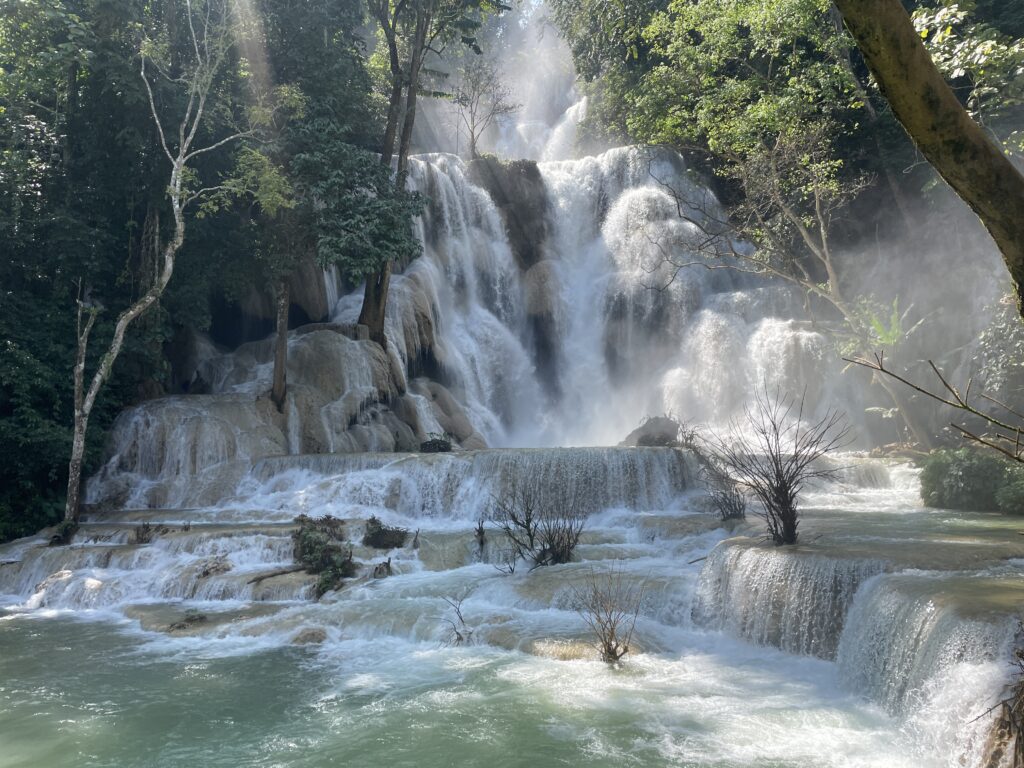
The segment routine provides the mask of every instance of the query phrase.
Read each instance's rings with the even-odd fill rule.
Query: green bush
[[[1009,514],[1024,514],[1024,467],[1010,467],[1008,481],[997,490],[996,497],[997,504],[1000,511]]]
[[[953,451],[946,450],[933,452],[924,461],[921,477],[921,497],[926,504],[933,507],[974,511],[993,511],[1006,509],[1000,495],[1005,496],[1005,504],[1012,506],[1024,499],[1024,477],[1019,469],[994,451],[965,448]]]
[[[358,572],[358,565],[354,562],[352,548],[344,546],[344,527],[341,520],[328,516],[316,520],[303,515],[295,519],[300,528],[293,533],[294,557],[297,563],[305,567],[306,571],[319,576],[315,591],[318,599],[329,591],[338,589],[346,579],[354,577]]]
[[[408,529],[388,526],[372,515],[367,521],[363,541],[363,545],[377,549],[388,550],[403,547],[408,536]]]
[[[420,451],[424,453],[438,453],[451,452],[453,448],[453,444],[455,440],[454,436],[446,432],[441,433],[429,433],[427,441],[420,444]]]

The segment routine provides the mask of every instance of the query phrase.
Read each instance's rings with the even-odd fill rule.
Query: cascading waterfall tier
[[[985,756],[993,726],[991,711],[1002,694],[1006,681],[1010,654],[1015,641],[1020,641],[1020,623],[1024,615],[1024,583],[1018,574],[1003,568],[990,573],[915,572],[879,576],[865,583],[854,601],[838,650],[838,666],[845,685],[879,703],[902,720],[920,743],[932,750],[956,755]]]
[[[682,495],[694,484],[695,468],[688,454],[671,448],[580,448],[499,450],[437,454],[334,454],[279,456],[248,463],[248,471],[238,478],[239,460],[221,466],[221,496],[217,505],[192,506],[187,493],[179,506],[92,515],[71,547],[18,544],[0,570],[0,594],[19,596],[27,607],[96,608],[123,606],[151,600],[248,601],[285,601],[309,598],[313,579],[308,574],[291,572],[293,519],[300,514],[321,517],[328,514],[346,520],[357,560],[370,572],[376,552],[358,545],[365,520],[374,515],[398,526],[425,531],[422,558],[418,550],[393,553],[396,571],[462,567],[484,556],[471,534],[478,522],[489,518],[495,503],[513,486],[537,488],[537,502],[548,507],[567,498],[575,499],[578,512],[592,516],[624,508],[631,514],[680,509]],[[167,499],[180,483],[172,478],[163,489],[156,480],[147,485],[147,493]],[[201,485],[198,496],[210,493],[210,485]]]
[[[273,506],[315,514],[331,513],[344,518],[349,511],[365,508],[385,509],[410,519],[435,518],[472,522],[488,515],[496,499],[503,498],[514,485],[536,489],[537,503],[546,508],[561,499],[573,498],[584,514],[617,507],[641,511],[677,508],[680,492],[691,486],[697,469],[688,454],[674,449],[579,448],[575,449],[510,449],[441,454],[281,457],[264,459],[255,466],[249,480],[240,487],[243,496],[257,500],[262,508]]]
[[[834,659],[848,610],[859,587],[869,577],[887,570],[887,564],[880,560],[833,557],[795,549],[770,547],[742,540],[725,542],[712,551],[702,571],[693,609],[694,620],[701,624],[728,631],[760,644],[772,645],[785,651]]]
[[[960,666],[973,667],[980,675],[987,664],[1005,659],[1018,628],[1014,617],[1024,615],[1024,582],[1014,575],[917,572],[879,576],[869,581],[857,596],[848,616],[848,626],[837,649],[840,672],[849,687],[870,696],[895,714],[907,714],[927,704],[929,686],[953,684]]]
[[[836,660],[843,685],[889,711],[928,753],[949,755],[949,765],[983,765],[993,722],[990,709],[997,702],[1010,670],[1009,658],[1024,617],[1024,582],[1018,565],[1024,561],[1024,544],[1006,533],[1020,526],[1003,518],[915,508],[902,468],[894,474],[896,488],[884,488],[884,475],[877,466],[844,474],[860,482],[840,495],[840,486],[822,487],[812,495],[803,517],[802,546],[778,547],[748,538],[729,539],[714,547],[700,573],[692,608],[695,622],[790,652]]]

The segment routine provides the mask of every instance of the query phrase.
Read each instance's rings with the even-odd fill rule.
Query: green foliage
[[[271,217],[277,216],[278,212],[295,206],[292,187],[281,168],[275,165],[269,157],[251,147],[242,147],[237,154],[235,166],[230,177],[222,181],[215,193],[205,196],[199,210],[200,216],[209,215],[229,205],[239,198],[250,196],[261,211]]]
[[[913,310],[913,306],[901,311],[898,297],[888,306],[881,303],[872,295],[859,297],[848,306],[848,327],[837,334],[839,353],[845,357],[855,357],[865,354],[866,350],[892,353],[917,331],[921,328],[926,320],[920,319],[911,325],[908,320]]]
[[[914,22],[936,64],[947,77],[974,118],[988,127],[1003,140],[1007,150],[1017,154],[1024,152],[1024,132],[1018,129],[1024,106],[1024,40],[1012,37],[987,20],[973,0],[945,1],[919,8],[914,14]],[[1024,7],[1017,6],[1017,14],[1024,12]]]
[[[103,308],[94,329],[88,371],[109,339],[117,313],[147,288],[158,262],[155,238],[168,236],[172,217],[166,197],[167,168],[139,71],[139,41],[152,58],[154,98],[162,115],[182,113],[187,97],[173,80],[192,54],[182,0],[153,4],[140,0],[0,0],[0,231],[5,253],[0,263],[0,541],[32,532],[60,518],[70,446],[75,302],[80,285]],[[173,281],[157,308],[132,327],[110,384],[101,394],[89,427],[85,474],[95,471],[107,428],[122,407],[161,392],[171,379],[164,346],[182,329],[208,329],[215,301],[241,299],[254,288],[264,291],[301,258],[320,259],[355,279],[387,257],[410,259],[417,253],[410,222],[421,202],[384,186],[389,175],[371,152],[380,136],[383,116],[365,68],[365,49],[357,33],[364,21],[362,5],[354,0],[258,0],[246,19],[239,19],[213,86],[196,145],[205,147],[243,125],[257,131],[236,153],[210,152],[196,157],[189,170],[189,190],[214,190],[197,198],[203,218],[192,218]],[[318,207],[321,193],[332,209]]]
[[[152,126],[143,104],[134,56],[135,42],[125,24],[141,17],[141,5],[127,1],[85,4],[46,0],[0,3],[0,221],[4,253],[0,267],[0,541],[32,532],[59,519],[66,482],[66,461],[70,451],[74,310],[78,277],[108,309],[100,315],[93,336],[102,343],[109,337],[116,311],[138,291],[136,277],[144,266],[137,236],[151,199],[143,179],[152,170],[143,149]],[[158,371],[162,330],[155,314],[153,323],[139,327],[94,411],[97,429],[87,435],[87,471],[94,467],[105,429],[120,406],[135,396],[135,386]]]
[[[292,535],[294,546],[294,559],[309,572],[319,576],[315,591],[318,599],[327,592],[340,588],[344,581],[358,574],[358,566],[353,560],[351,547],[344,546],[344,527],[342,522],[330,516],[316,519],[303,515],[294,520],[300,526]]]
[[[866,122],[879,130],[877,105],[870,104],[870,93],[851,61],[852,42],[833,18],[829,0],[671,0],[656,9],[642,2],[629,4],[644,23],[631,23],[628,30],[611,25],[636,54],[634,66],[626,68],[604,61],[597,72],[596,119],[623,116],[622,132],[632,141],[670,146],[698,158],[719,178],[732,230],[756,247],[742,256],[743,266],[787,280],[840,317],[847,335],[871,334],[870,323],[859,324],[853,316],[854,306],[833,260],[832,246],[838,214],[869,185],[863,155],[850,158],[845,141],[852,136],[863,142]],[[718,214],[702,200],[687,199],[685,190],[673,190],[678,203],[716,221]],[[705,256],[719,256],[731,247],[724,238],[703,250]],[[588,8],[587,0],[562,5]],[[578,26],[570,23],[567,34],[574,37]]]
[[[362,544],[377,549],[388,550],[403,547],[410,533],[404,528],[388,526],[373,515],[367,521]]]
[[[1010,504],[1019,497],[1014,495],[1021,476],[1020,471],[1000,455],[992,451],[963,448],[955,451],[945,450],[933,452],[924,460],[921,476],[921,497],[926,504],[934,507],[975,511],[993,511],[1004,508],[998,498],[998,491],[1006,489],[1006,503]]]
[[[317,126],[310,126],[307,149],[293,158],[293,170],[305,205],[309,209],[315,235],[315,253],[320,265],[336,265],[342,274],[354,280],[360,279],[378,269],[388,260],[408,261],[419,255],[420,245],[412,232],[411,219],[422,211],[423,201],[418,195],[396,188],[390,171],[373,154],[317,133]]]
[[[985,312],[991,316],[990,322],[980,335],[975,352],[970,362],[970,370],[979,371],[978,382],[985,394],[1013,407],[1018,407],[1024,400],[1024,326],[1018,313],[1014,295],[1008,295],[992,306],[985,308]]]
[[[1019,467],[1012,467],[1009,473],[1007,481],[996,491],[996,502],[999,510],[1007,514],[1024,515],[1024,471]]]

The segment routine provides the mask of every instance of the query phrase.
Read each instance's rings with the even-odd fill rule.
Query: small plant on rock
[[[447,432],[441,433],[428,433],[428,440],[420,444],[420,451],[424,453],[436,453],[451,452],[453,447],[454,436]]]
[[[658,447],[691,448],[697,444],[699,431],[697,427],[678,418],[669,413],[661,416],[648,416],[640,424],[626,439],[625,444],[641,447]]]
[[[386,525],[375,516],[371,516],[367,521],[363,538],[363,545],[377,549],[388,550],[403,547],[409,535],[409,531],[403,528]]]
[[[295,520],[300,526],[293,534],[295,561],[308,572],[319,576],[315,589],[317,600],[327,592],[338,589],[346,579],[354,577],[358,572],[358,566],[353,559],[353,552],[350,546],[346,548],[344,538],[344,527],[341,521],[331,517],[315,519],[303,515]]]
[[[350,547],[346,552],[339,547],[338,551],[332,554],[330,565],[320,572],[315,591],[315,595],[318,600],[327,592],[339,589],[343,584],[345,580],[355,577],[358,573],[359,568],[353,559],[353,551]]]
[[[170,530],[165,526],[154,527],[148,522],[144,522],[132,529],[131,543],[135,545],[145,545],[151,543],[157,535],[166,533]]]
[[[54,531],[49,541],[49,546],[64,546],[69,545],[77,532],[79,528],[78,521],[66,519],[55,526]]]

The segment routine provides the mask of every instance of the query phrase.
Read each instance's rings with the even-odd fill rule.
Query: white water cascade
[[[613,447],[646,416],[670,412],[683,419],[720,425],[739,412],[758,386],[804,391],[810,408],[834,405],[861,412],[828,342],[806,319],[789,289],[721,268],[693,249],[696,228],[678,215],[677,198],[687,200],[693,217],[718,203],[674,154],[631,146],[567,160],[584,102],[552,121],[505,127],[504,147],[527,148],[541,162],[503,165],[434,153],[413,158],[410,183],[429,203],[416,227],[424,252],[391,280],[386,352],[356,326],[361,290],[334,297],[331,321],[293,330],[289,337],[288,400],[281,412],[270,403],[271,340],[205,353],[199,367],[210,393],[159,398],[122,413],[111,434],[108,460],[88,484],[89,512],[72,546],[50,548],[44,535],[0,547],[0,767],[30,765],[373,765],[776,766],[780,768],[983,768],[991,717],[982,717],[1004,685],[1024,601],[1024,540],[1018,520],[921,508],[914,469],[853,454],[841,458],[841,479],[805,494],[800,547],[765,546],[757,518],[727,528],[708,513],[697,460],[677,449]],[[495,499],[524,484],[537,487],[541,505],[572,498],[587,520],[573,563],[506,573],[500,531],[490,518]],[[602,665],[575,605],[588,579],[613,572],[644,591],[631,652],[621,671]],[[316,600],[316,576],[294,568],[292,533],[299,514],[342,520],[360,574]],[[361,543],[370,516],[409,532],[406,544],[385,552]],[[420,443],[439,431],[454,436],[453,453],[419,454]],[[392,576],[372,578],[386,560]]]

